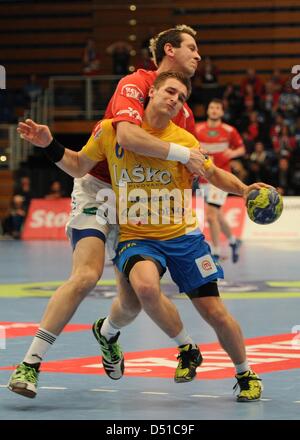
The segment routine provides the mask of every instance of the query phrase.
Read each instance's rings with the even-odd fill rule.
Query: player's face
[[[224,114],[222,105],[219,103],[210,103],[208,107],[207,114],[209,119],[216,121],[221,119],[222,118]]]
[[[193,76],[197,68],[198,63],[201,59],[200,54],[199,56],[197,45],[195,39],[190,35],[185,33],[181,33],[182,39],[181,46],[178,48],[174,48],[174,60],[177,65],[177,70],[180,71],[189,77]]]
[[[187,98],[187,87],[175,78],[168,78],[164,83],[159,86],[159,89],[153,89],[150,95],[152,99],[152,105],[156,112],[161,114],[167,115],[171,119],[175,117],[182,107]]]

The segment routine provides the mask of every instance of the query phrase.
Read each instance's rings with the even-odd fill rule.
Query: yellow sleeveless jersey
[[[192,176],[184,165],[177,162],[142,156],[124,149],[117,143],[115,130],[110,119],[101,121],[101,125],[96,133],[92,134],[87,143],[82,150],[85,155],[91,159],[97,161],[107,160],[111,177],[112,186],[116,196],[116,205],[120,227],[120,241],[136,239],[146,239],[167,240],[178,237],[194,230],[198,227],[196,217],[191,208],[191,194]],[[156,130],[143,123],[141,128],[164,141],[177,143],[190,148],[198,147],[199,143],[195,137],[185,130],[171,122],[164,130]]]

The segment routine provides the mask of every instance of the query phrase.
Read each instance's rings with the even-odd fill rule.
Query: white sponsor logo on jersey
[[[190,115],[188,111],[185,107],[183,107],[183,111],[185,118],[189,118]]]
[[[160,182],[162,184],[166,185],[170,183],[172,179],[169,170],[162,170],[156,169],[149,167],[135,166],[131,171],[125,168],[121,168],[118,175],[118,168],[114,164],[113,169],[114,179],[116,184],[119,185],[126,182],[129,183]]]
[[[116,116],[124,114],[128,114],[131,117],[136,119],[142,121],[142,118],[140,114],[137,110],[135,110],[131,107],[126,108],[128,109],[119,110],[116,115]]]
[[[126,96],[126,97],[135,99],[141,103],[145,102],[144,101],[144,96],[142,91],[136,85],[132,84],[127,84],[123,86],[121,90],[121,95]]]
[[[228,141],[222,142],[211,142],[213,143],[203,142],[201,140],[201,145],[203,149],[210,153],[218,153],[223,151],[229,148],[229,143]]]

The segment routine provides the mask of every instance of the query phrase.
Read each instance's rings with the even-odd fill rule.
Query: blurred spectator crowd
[[[33,190],[31,180],[29,176],[22,176],[17,180],[8,212],[0,225],[0,230],[5,237],[9,238],[20,239],[26,216],[29,209],[31,199],[37,197]],[[66,196],[60,181],[55,180],[50,182],[48,192],[43,196],[47,200],[56,200]]]
[[[265,83],[253,69],[249,69],[240,85],[228,84],[225,88],[218,87],[218,69],[213,65],[211,59],[203,60],[193,79],[194,86],[191,105],[197,120],[206,120],[205,109],[210,99],[217,96],[223,100],[225,114],[223,121],[236,127],[244,140],[247,152],[245,156],[231,161],[232,171],[247,184],[257,181],[264,181],[274,186],[284,195],[300,195],[300,92],[292,88],[291,77],[285,77],[277,68]]]
[[[290,76],[286,76],[276,68],[267,80],[263,81],[254,69],[249,69],[240,84],[229,84],[222,86],[218,83],[219,70],[210,58],[206,57],[200,63],[193,79],[193,92],[189,102],[197,121],[206,120],[206,107],[210,100],[217,97],[222,99],[224,108],[224,122],[236,127],[244,140],[247,155],[231,161],[232,172],[248,185],[256,181],[264,181],[276,187],[282,195],[300,195],[300,90],[293,90]],[[2,221],[2,230],[3,234],[19,239],[32,195],[30,177],[24,176],[19,180],[12,199],[9,213]],[[107,48],[107,53],[111,55],[113,60],[113,73],[125,75],[128,71],[128,65],[131,46],[118,40]],[[99,74],[101,69],[100,59],[93,39],[89,39],[83,52],[83,73],[88,75]],[[13,98],[26,106],[36,101],[43,91],[36,76],[31,74],[20,95]],[[13,110],[15,102],[9,93],[1,93],[0,98],[0,122],[17,122],[17,117]],[[135,68],[155,69],[147,49],[148,41],[144,41]],[[51,182],[46,198],[50,199],[69,196],[68,191],[63,191],[60,181]]]

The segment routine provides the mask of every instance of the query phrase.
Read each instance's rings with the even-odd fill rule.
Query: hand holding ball
[[[281,195],[273,188],[261,188],[258,190],[252,190],[248,195],[246,202],[246,206],[248,215],[251,220],[256,223],[265,225],[270,224],[274,222],[280,217],[283,210],[283,200]]]

